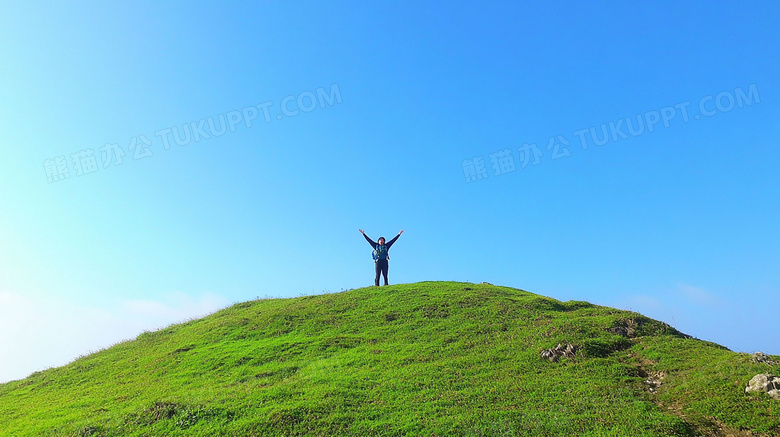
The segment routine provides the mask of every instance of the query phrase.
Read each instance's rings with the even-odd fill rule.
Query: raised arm
[[[401,230],[395,237],[388,242],[386,244],[388,248],[389,249],[401,235],[403,232],[403,230]]]
[[[376,248],[377,244],[377,243],[370,239],[365,233],[362,229],[358,229],[367,241],[372,247],[372,248]]]

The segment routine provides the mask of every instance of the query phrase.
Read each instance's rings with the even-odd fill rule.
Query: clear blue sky
[[[488,281],[564,300],[580,300],[637,311],[664,321],[689,334],[743,352],[780,353],[776,305],[780,290],[780,176],[778,158],[780,8],[774,5],[719,3],[578,4],[447,3],[396,2],[382,7],[361,2],[28,2],[2,2],[0,31],[0,381],[14,379],[160,327],[259,296],[289,297],[372,285],[374,265],[358,227],[375,239],[406,230],[391,251],[390,283],[430,280]]]

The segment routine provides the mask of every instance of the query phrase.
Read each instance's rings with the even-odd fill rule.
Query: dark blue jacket
[[[375,250],[378,245],[378,243],[369,238],[366,234],[363,234],[364,237],[369,243],[372,247]],[[400,234],[399,234],[389,241],[388,241],[384,244],[387,246],[388,252],[390,248],[394,243],[400,236]]]

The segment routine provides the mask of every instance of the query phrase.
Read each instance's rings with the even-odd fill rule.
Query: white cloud
[[[706,306],[721,306],[724,302],[722,298],[706,290],[686,284],[681,283],[677,285],[680,292],[682,292],[683,296],[693,303]]]
[[[216,309],[223,307],[229,303],[221,296],[212,294],[204,294],[196,298],[181,292],[176,292],[166,296],[165,301],[151,300],[125,300],[121,302],[122,308],[129,313],[146,319],[155,320],[155,319],[181,321],[195,317],[202,316],[212,312]]]
[[[627,296],[618,303],[617,307],[622,308],[641,313],[651,310],[656,311],[663,308],[663,304],[661,300],[655,297],[646,295],[637,294]]]
[[[155,330],[171,324],[202,316],[227,306],[229,302],[221,296],[207,293],[199,296],[192,296],[181,292],[171,293],[158,300],[127,300],[118,302],[111,307],[86,306],[62,299],[36,297],[5,291],[0,293],[0,383],[23,378],[32,372],[66,364],[80,356],[137,336],[145,330]]]

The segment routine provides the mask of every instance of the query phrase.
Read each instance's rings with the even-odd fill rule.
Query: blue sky
[[[771,4],[565,4],[547,5],[397,2],[384,6],[355,2],[315,3],[4,2],[0,19],[0,231],[0,381],[14,380],[151,330],[261,296],[293,297],[372,285],[374,265],[358,227],[375,239],[406,230],[391,252],[390,283],[442,280],[492,282],[564,300],[572,299],[637,311],[669,323],[688,334],[743,352],[780,353],[779,324],[773,306],[780,292],[780,181],[776,132],[780,115],[779,8]]]

